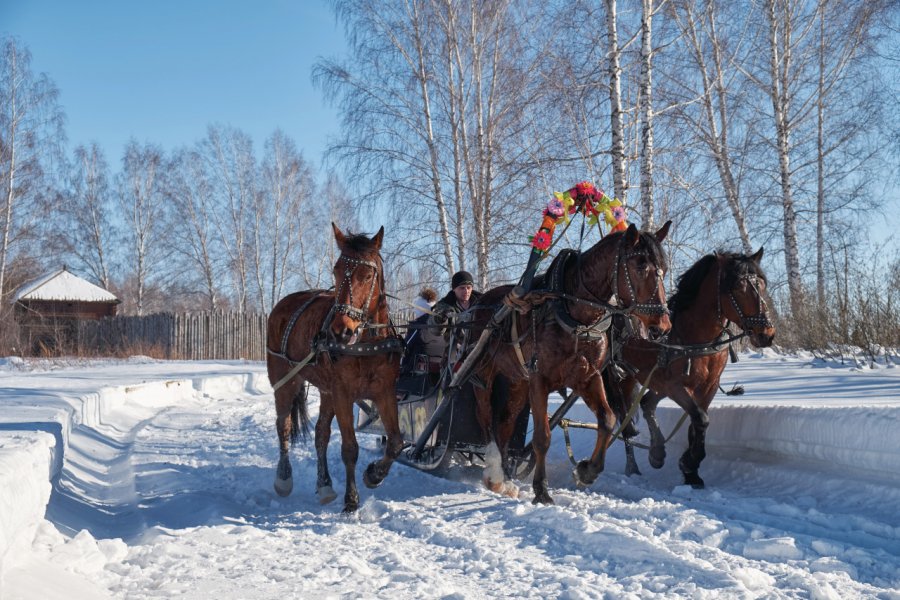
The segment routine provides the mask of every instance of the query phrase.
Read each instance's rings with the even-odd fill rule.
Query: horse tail
[[[309,438],[310,422],[307,406],[307,386],[305,383],[300,385],[298,390],[293,399],[291,410],[291,421],[290,440],[292,448],[301,439],[305,440]]]

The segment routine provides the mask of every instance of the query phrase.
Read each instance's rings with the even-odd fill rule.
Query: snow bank
[[[764,406],[747,404],[721,406],[714,403],[710,408],[710,424],[707,434],[707,453],[712,454],[727,452],[734,454],[754,453],[773,458],[778,457],[822,462],[834,467],[845,467],[859,474],[863,473],[900,484],[900,436],[895,435],[900,429],[900,408],[887,406],[831,407]],[[684,412],[678,407],[660,406],[658,416],[663,432],[668,434]],[[672,441],[686,440],[688,420]]]
[[[4,572],[41,548],[54,548],[56,559],[68,552],[79,557],[75,566],[87,564],[83,556],[97,556],[100,563],[119,553],[121,541],[104,541],[100,547],[87,531],[69,531],[73,538],[67,541],[45,518],[54,483],[63,495],[77,498],[77,503],[108,504],[121,500],[110,495],[121,493],[122,478],[130,476],[130,465],[117,465],[125,457],[120,450],[132,442],[142,423],[170,407],[201,403],[210,396],[233,395],[271,390],[260,364],[231,365],[194,363],[197,377],[167,378],[171,373],[188,374],[189,365],[151,361],[125,361],[116,365],[78,365],[92,371],[113,370],[109,382],[118,385],[104,385],[104,378],[53,365],[54,373],[31,373],[29,365],[18,359],[1,359],[0,370],[6,377],[2,384],[10,390],[2,397],[3,409],[0,413],[0,598],[5,598],[3,587]],[[17,387],[22,371],[29,380],[23,387]],[[58,385],[48,384],[50,378],[59,379]],[[130,379],[136,382],[132,385],[120,385]],[[64,570],[57,574],[65,583]],[[39,587],[52,595],[50,588]],[[68,582],[58,590],[64,592]],[[86,554],[85,545],[93,550]]]
[[[54,436],[41,432],[12,432],[0,431],[0,597],[3,597],[3,579],[8,563],[30,551],[32,541],[39,525],[43,519],[45,509],[51,494],[50,478],[52,465],[52,450],[55,444]]]

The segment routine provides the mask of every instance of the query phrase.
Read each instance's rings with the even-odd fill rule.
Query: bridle
[[[668,314],[668,308],[664,303],[654,302],[641,303],[637,301],[637,297],[627,263],[628,259],[638,256],[646,257],[650,264],[656,267],[655,272],[654,289],[659,290],[660,282],[664,274],[662,269],[650,260],[650,253],[645,250],[636,250],[623,255],[621,251],[622,242],[620,239],[615,268],[612,275],[612,288],[614,296],[618,294],[618,277],[619,265],[623,263],[626,284],[633,302],[624,306],[630,307],[633,313],[655,316]]]
[[[740,320],[739,325],[745,332],[755,327],[770,328],[774,326],[768,317],[767,312],[767,305],[758,286],[759,278],[757,274],[752,273],[738,277],[736,284],[744,280],[756,295],[757,301],[757,313],[753,315],[746,315],[743,311],[734,295],[734,285],[728,291],[729,298]],[[720,323],[723,317],[721,302],[722,277],[721,264],[718,265],[718,288],[720,292],[717,296],[717,315]]]
[[[351,257],[341,254],[336,264],[344,263],[344,273],[336,288],[335,297],[334,313],[343,314],[356,321],[362,322],[365,327],[372,315],[370,309],[371,303],[379,277],[379,271],[378,264],[373,261]],[[356,269],[361,266],[373,268],[373,275],[366,299],[359,309],[353,305],[354,300],[353,295],[352,276]],[[338,301],[346,284],[348,295],[348,303],[342,303]]]

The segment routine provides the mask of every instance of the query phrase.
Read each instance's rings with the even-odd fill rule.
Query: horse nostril
[[[663,336],[663,330],[659,327],[655,326],[651,326],[649,329],[649,335],[651,339],[657,339]]]

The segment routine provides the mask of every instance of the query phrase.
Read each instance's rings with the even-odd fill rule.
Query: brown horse
[[[641,406],[651,434],[649,461],[654,468],[661,468],[665,458],[665,441],[655,414],[658,402],[669,396],[687,413],[691,421],[688,434],[689,446],[678,462],[686,483],[696,488],[704,488],[704,480],[698,475],[699,466],[705,455],[705,435],[709,422],[707,410],[718,389],[721,375],[727,362],[730,341],[729,322],[739,325],[755,347],[769,347],[774,339],[775,329],[767,314],[767,306],[763,296],[766,288],[766,278],[760,266],[763,248],[751,256],[720,252],[704,256],[678,278],[677,291],[668,301],[672,316],[672,328],[665,344],[633,337],[626,340],[621,350],[622,367],[627,376],[619,380],[607,370],[604,374],[607,389],[620,420],[625,418],[633,389],[649,380],[648,391],[641,400]],[[638,433],[630,422],[623,432],[627,457],[626,474],[639,474],[630,439]]]
[[[384,274],[380,251],[384,227],[371,239],[364,235],[345,235],[332,223],[335,240],[341,253],[334,267],[335,291],[310,290],[287,295],[273,309],[268,320],[267,339],[269,380],[275,388],[276,426],[280,444],[280,455],[274,486],[280,496],[290,495],[293,486],[288,443],[293,443],[308,431],[306,381],[317,387],[320,394],[320,412],[315,429],[315,444],[318,464],[317,495],[323,505],[335,499],[327,463],[327,452],[333,417],[337,417],[341,435],[341,455],[346,471],[344,512],[356,511],[360,502],[354,474],[359,450],[353,426],[353,406],[356,399],[373,399],[388,436],[383,458],[368,465],[363,477],[366,487],[377,487],[387,475],[403,444],[399,429],[394,387],[399,371],[402,342],[389,326],[388,307],[384,291]],[[315,359],[294,373],[305,357]]]
[[[661,244],[668,232],[669,222],[654,234],[639,232],[633,224],[625,231],[608,235],[582,254],[565,250],[556,258],[547,273],[536,281],[535,287],[558,299],[533,307],[525,314],[512,313],[502,334],[492,336],[483,360],[476,367],[477,416],[486,441],[490,443],[483,481],[490,490],[514,496],[518,491],[510,479],[507,451],[517,417],[529,400],[534,424],[533,447],[536,465],[533,482],[534,503],[553,504],[547,485],[545,459],[551,441],[548,417],[548,395],[553,390],[569,387],[582,396],[596,415],[599,427],[596,446],[590,459],[579,462],[574,474],[579,485],[590,485],[604,468],[605,455],[615,423],[615,416],[608,405],[600,374],[608,349],[607,335],[613,304],[636,314],[647,327],[664,332],[670,328],[662,282],[668,264]],[[487,325],[493,314],[492,304],[500,303],[512,288],[505,286],[488,291],[475,308],[473,322],[476,333]],[[491,404],[491,386],[498,374],[510,381],[508,402],[494,414]]]

